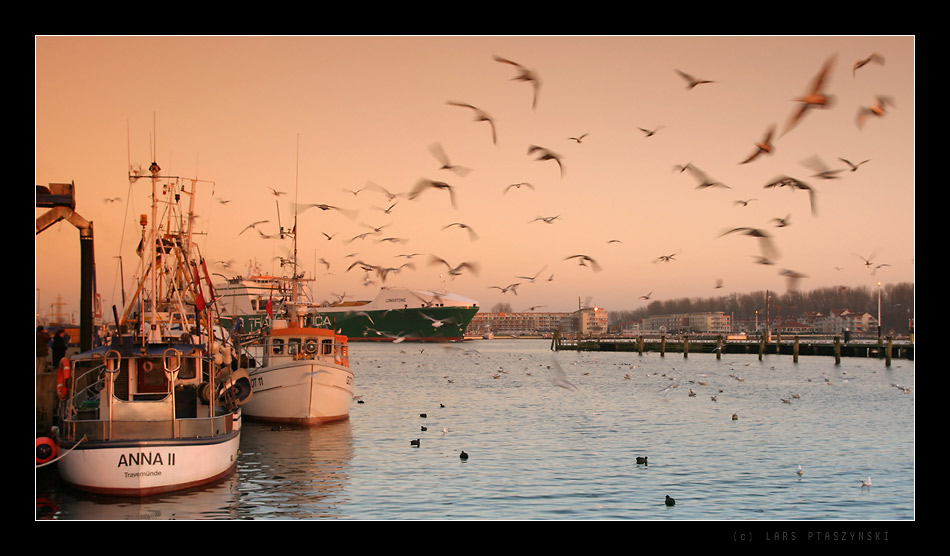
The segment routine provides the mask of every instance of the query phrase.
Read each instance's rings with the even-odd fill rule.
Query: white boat
[[[258,333],[247,336],[242,340],[241,362],[248,375],[253,393],[252,397],[242,408],[246,417],[257,420],[310,426],[347,419],[353,398],[354,373],[349,369],[347,338],[329,329],[306,326],[299,320],[271,320],[271,325]]]
[[[108,344],[64,360],[59,366],[57,393],[60,399],[59,424],[52,433],[58,450],[56,462],[61,480],[79,489],[102,494],[139,497],[193,487],[213,482],[232,473],[236,466],[241,436],[241,405],[252,395],[248,377],[232,363],[233,347],[213,333],[216,320],[213,294],[203,260],[191,238],[196,181],[162,176],[156,163],[150,168],[153,200],[149,229],[144,228],[139,250],[141,259],[138,288],[121,315],[113,308],[118,330]],[[191,198],[189,207],[181,207],[182,200]]]
[[[297,271],[296,254],[296,214],[293,229],[281,231],[281,237],[293,238],[293,255],[288,261],[293,269],[289,277],[260,277],[255,280],[229,280],[222,290],[222,303],[228,315],[261,316],[260,320],[248,329],[243,327],[243,320],[229,320],[223,314],[219,321],[222,326],[230,326],[240,347],[240,368],[247,373],[253,393],[252,397],[242,408],[246,417],[257,420],[310,426],[347,419],[353,398],[354,373],[349,368],[346,335],[336,334],[332,328],[315,325],[307,313],[311,303],[303,288],[306,281]],[[240,302],[253,301],[253,311],[249,314],[246,307],[236,305]],[[278,297],[278,305],[274,305],[274,295]]]

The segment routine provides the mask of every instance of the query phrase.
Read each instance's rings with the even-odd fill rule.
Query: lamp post
[[[878,323],[878,339],[882,338],[881,337],[882,326],[881,319],[881,281],[877,282],[878,290],[878,313],[877,317]]]

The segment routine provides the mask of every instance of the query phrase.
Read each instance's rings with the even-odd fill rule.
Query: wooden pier
[[[712,339],[707,336],[700,338],[692,338],[688,336],[619,338],[564,339],[557,335],[552,340],[551,349],[557,351],[615,351],[644,353],[657,351],[662,358],[667,353],[682,353],[685,358],[691,353],[715,353],[718,359],[723,354],[757,354],[760,358],[766,355],[791,355],[797,363],[798,356],[819,356],[834,357],[838,364],[842,357],[859,357],[884,359],[889,367],[892,358],[914,360],[914,343],[909,340],[896,341],[889,337],[875,340],[859,339],[844,343],[839,336],[826,339],[801,339],[797,337],[766,341],[764,337],[759,339],[726,339],[721,336]]]

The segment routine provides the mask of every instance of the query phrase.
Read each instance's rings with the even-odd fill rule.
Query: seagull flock
[[[427,201],[441,209],[430,216],[434,220],[445,218],[437,227],[446,237],[453,233],[461,252],[466,244],[479,241],[485,235],[480,228],[495,227],[497,223],[480,225],[459,220],[465,196],[473,194],[527,200],[547,186],[513,176],[509,182],[497,184],[493,192],[482,186],[477,193],[457,180],[477,174],[479,169],[456,163],[456,156],[464,163],[464,152],[450,153],[438,139],[424,145],[434,159],[430,175],[421,177],[400,192],[369,182],[359,189],[343,189],[357,199],[374,198],[361,207],[305,202],[295,203],[295,213],[300,216],[311,208],[334,212],[371,230],[351,235],[341,230],[312,230],[313,234],[348,245],[372,243],[402,245],[413,239],[408,237],[386,236],[382,230],[392,224],[372,225],[365,222],[367,212],[390,218],[397,217],[404,203]],[[814,171],[810,176],[795,176],[795,169],[760,184],[763,196],[780,195],[779,190],[788,191],[790,212],[783,212],[760,224],[735,226],[719,231],[710,230],[708,237],[725,244],[729,236],[746,236],[755,239],[757,248],[750,253],[756,265],[778,265],[782,256],[780,231],[808,224],[804,220],[791,218],[797,204],[802,202],[813,218],[819,218],[820,183],[854,173],[871,160],[835,155],[845,166],[839,169],[827,168],[816,155],[802,160],[802,165]],[[764,121],[762,135],[750,141],[752,150],[733,162],[744,167],[754,167],[762,160],[781,150],[789,134],[810,124],[816,111],[841,109],[833,93],[837,55],[830,55],[796,97],[791,94],[789,112],[784,126]],[[564,132],[562,145],[529,143],[522,148],[524,159],[551,168],[546,178],[556,185],[569,174],[571,157],[592,148],[598,136],[586,130],[582,133]],[[473,134],[484,133],[484,141],[497,149],[502,142],[504,123],[491,115],[490,109],[464,99],[446,99],[440,118],[461,130],[471,124]],[[523,109],[528,113],[542,115],[546,108],[541,94],[543,82],[538,71],[509,57],[495,54],[486,59],[513,70],[486,74],[486,79],[512,82],[510,95],[524,94]],[[404,269],[418,270],[414,263],[369,262],[354,249],[343,263],[321,259],[321,269],[327,275],[357,269],[364,271],[363,286],[379,285]],[[728,184],[705,172],[702,161],[674,165],[674,185],[679,183],[681,173],[692,178],[696,195],[709,195],[704,190],[734,191],[735,184]],[[477,277],[479,270],[490,266],[455,253],[441,254],[429,253],[427,266],[439,268],[452,280],[466,273]],[[573,263],[578,272],[600,273],[611,268],[601,253],[570,251],[566,251],[546,264]],[[856,108],[855,127],[865,130],[872,118],[882,118],[896,103],[891,96],[869,92],[870,104]],[[721,80],[700,77],[676,67],[670,71],[685,82],[687,94],[700,100],[703,90],[724,86]],[[280,239],[281,233],[267,233],[267,226],[274,227],[279,218],[266,218],[245,224],[238,235],[251,236],[255,231],[261,239]],[[511,283],[485,287],[503,295],[518,296],[519,288],[536,282],[523,280],[524,269],[511,269]],[[549,226],[569,226],[570,215],[542,215],[524,220],[536,234]],[[884,56],[874,53],[854,62],[851,78],[858,79],[861,74],[884,64]],[[660,124],[647,127],[631,126],[647,142],[661,140],[671,127]],[[807,274],[781,266],[776,274],[786,278],[789,289],[795,288]],[[689,254],[677,252],[643,259],[674,264]],[[730,201],[739,210],[760,199],[754,197]],[[265,192],[279,199],[291,197],[275,187],[265,186]],[[865,261],[870,273],[890,265]],[[405,259],[424,254],[401,252],[390,256]],[[738,240],[723,247],[742,250],[744,244]],[[618,245],[624,242],[614,239],[605,243]],[[472,122],[466,125],[464,116],[466,111]],[[286,262],[289,252],[278,255]],[[554,246],[545,244],[545,252]],[[546,281],[555,279],[552,272]]]

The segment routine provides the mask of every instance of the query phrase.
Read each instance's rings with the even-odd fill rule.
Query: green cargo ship
[[[333,328],[353,341],[459,341],[463,339],[463,334],[479,308],[476,301],[455,294],[402,288],[383,287],[373,301],[346,302],[324,307],[311,308],[308,313],[316,319],[322,319],[325,326]]]
[[[220,325],[233,330],[237,323],[243,333],[254,332],[265,327],[275,318],[292,313],[303,315],[308,326],[331,329],[353,341],[432,342],[461,341],[467,327],[479,309],[476,301],[452,293],[384,286],[374,300],[366,301],[343,302],[327,306],[321,306],[305,301],[300,280],[296,281],[298,292],[293,291],[295,281],[289,278],[259,275],[246,278],[238,277],[216,286],[215,292],[221,309]]]

